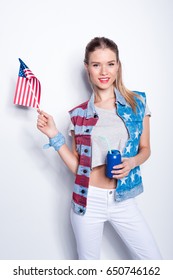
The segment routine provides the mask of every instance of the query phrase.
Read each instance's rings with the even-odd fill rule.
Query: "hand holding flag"
[[[39,81],[34,75],[25,63],[19,58],[20,63],[20,67],[18,77],[15,94],[14,100],[14,104],[19,105],[30,107],[32,107],[39,108],[41,93],[41,86]]]

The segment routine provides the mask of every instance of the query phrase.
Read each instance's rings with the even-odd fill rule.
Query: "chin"
[[[110,88],[114,87],[112,83],[111,85],[96,85],[95,87],[100,90],[106,90]]]

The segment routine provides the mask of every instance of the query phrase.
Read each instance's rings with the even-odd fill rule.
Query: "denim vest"
[[[96,110],[94,106],[94,94],[92,94],[91,98],[87,101],[83,103],[69,111],[72,123],[74,124],[74,129],[76,145],[79,156],[79,163],[74,186],[72,201],[72,205],[73,209],[76,213],[80,215],[84,215],[86,211],[87,201],[87,196],[89,184],[89,180],[91,169],[91,136],[93,127],[95,126],[99,118]],[[116,111],[119,116],[123,121],[127,129],[128,133],[128,140],[126,144],[122,153],[122,157],[131,157],[135,156],[138,152],[140,137],[142,133],[143,127],[143,120],[145,112],[146,100],[145,93],[136,91],[134,92],[140,96],[140,98],[135,97],[137,105],[136,112],[133,111],[131,107],[126,101],[119,91],[115,88],[116,104]],[[143,192],[143,188],[142,179],[140,172],[140,167],[138,166],[131,170],[127,176],[121,179],[117,180],[117,186],[115,192],[115,201],[121,201],[136,196]]]

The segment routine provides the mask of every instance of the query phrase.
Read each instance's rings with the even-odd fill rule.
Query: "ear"
[[[89,83],[91,83],[90,78],[89,65],[86,63],[84,63],[84,65],[88,79]]]
[[[88,71],[88,64],[86,63],[84,63],[85,70]]]
[[[86,71],[88,75],[89,76],[90,76],[89,69],[89,67],[87,63],[84,63],[84,66]]]

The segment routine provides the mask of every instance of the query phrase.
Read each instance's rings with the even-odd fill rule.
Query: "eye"
[[[108,64],[110,65],[108,66],[114,66],[116,64],[112,62]]]
[[[95,64],[97,63],[93,64],[93,67],[97,68],[98,66],[99,68],[99,64]]]

